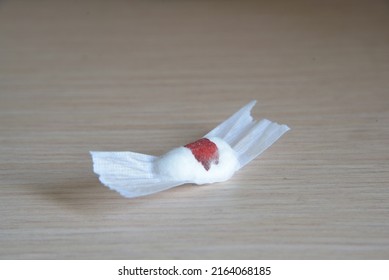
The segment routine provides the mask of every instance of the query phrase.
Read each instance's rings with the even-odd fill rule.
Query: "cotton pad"
[[[184,146],[175,148],[160,157],[132,152],[91,152],[94,172],[99,175],[100,182],[126,197],[135,197],[147,195],[188,183],[192,183],[200,185],[226,181],[232,177],[234,173],[247,164],[269,147],[290,128],[286,125],[281,125],[266,119],[259,121],[254,120],[250,113],[256,101],[252,101],[219,125],[202,138]]]

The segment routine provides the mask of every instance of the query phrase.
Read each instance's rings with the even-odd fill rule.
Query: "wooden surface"
[[[0,9],[0,259],[328,259],[389,259],[389,9],[387,1],[286,1],[1,1]],[[238,173],[228,182],[201,187],[189,185],[139,199],[125,199],[101,185],[93,173],[89,150],[128,150],[159,155],[172,148],[197,139],[253,98],[260,102],[253,112],[256,118],[265,117],[288,125],[293,129],[260,157]]]

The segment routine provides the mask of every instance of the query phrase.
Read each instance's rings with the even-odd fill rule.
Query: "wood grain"
[[[387,1],[63,1],[1,1],[0,9],[0,258],[9,259],[389,259],[389,10]],[[265,117],[288,125],[293,129],[260,157],[225,183],[199,187],[188,185],[140,199],[126,199],[102,186],[92,171],[89,150],[129,150],[158,155],[173,147],[195,141],[251,99],[260,101],[253,114],[258,118]]]

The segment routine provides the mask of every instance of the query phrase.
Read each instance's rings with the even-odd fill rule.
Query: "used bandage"
[[[252,101],[219,125],[202,138],[192,143],[174,149],[159,157],[155,156],[131,152],[102,152],[92,151],[93,167],[95,173],[99,175],[100,181],[109,188],[115,190],[125,197],[138,197],[156,193],[183,184],[192,183],[200,185],[226,181],[231,178],[234,173],[254,159],[290,129],[287,125],[281,125],[266,119],[259,121],[253,120],[250,113],[256,102]]]

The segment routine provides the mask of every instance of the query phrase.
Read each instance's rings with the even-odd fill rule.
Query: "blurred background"
[[[237,258],[272,259],[295,258],[389,258],[388,162],[389,116],[389,1],[156,1],[86,1],[2,0],[0,4],[0,202],[0,258]],[[230,181],[222,185],[202,187],[188,186],[136,200],[127,200],[103,187],[92,172],[89,150],[129,150],[156,155],[199,138],[239,108],[254,98],[260,103],[253,112],[256,118],[265,117],[290,126],[292,130],[273,147]]]

